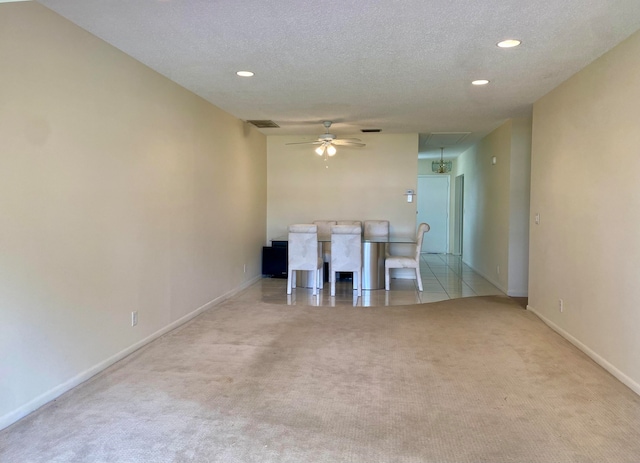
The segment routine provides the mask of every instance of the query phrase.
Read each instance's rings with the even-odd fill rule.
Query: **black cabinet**
[[[272,247],[263,247],[262,254],[262,275],[274,278],[287,278],[288,264],[288,242],[286,241],[272,240]],[[329,282],[329,276],[328,263],[324,262],[324,282]],[[339,273],[336,279],[350,279],[351,275],[350,273]]]
[[[262,275],[269,276],[276,278],[287,278],[287,245],[286,241],[282,242],[274,242],[272,247],[263,247],[262,256]]]

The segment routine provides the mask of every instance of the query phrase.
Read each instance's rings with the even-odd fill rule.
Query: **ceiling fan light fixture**
[[[359,138],[337,138],[334,134],[328,133],[332,123],[331,121],[322,121],[325,128],[325,133],[320,135],[317,140],[313,141],[297,142],[286,143],[286,145],[291,145],[308,144],[319,145],[313,150],[316,154],[324,158],[325,163],[330,156],[331,157],[337,154],[337,149],[335,145],[351,147],[362,147],[366,146]]]

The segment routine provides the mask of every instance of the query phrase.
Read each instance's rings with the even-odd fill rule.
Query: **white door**
[[[417,223],[427,222],[430,226],[430,231],[425,235],[423,245],[422,252],[433,253],[448,253],[449,223],[449,202],[450,198],[449,187],[449,176],[445,175],[428,175],[418,177],[417,188]]]

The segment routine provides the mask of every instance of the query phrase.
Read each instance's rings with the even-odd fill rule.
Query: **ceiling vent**
[[[381,132],[381,129],[361,129],[361,132],[364,133],[377,133]]]
[[[273,121],[271,120],[248,120],[247,122],[257,127],[258,128],[279,128],[280,126]]]

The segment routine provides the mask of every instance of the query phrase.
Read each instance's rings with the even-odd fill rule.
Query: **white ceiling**
[[[421,152],[439,156],[439,145],[425,144],[430,134],[441,132],[472,132],[460,142],[445,149],[445,154],[454,156],[511,117],[528,114],[536,100],[640,28],[640,0],[261,0],[41,0],[37,1],[242,120],[271,119],[280,125],[279,129],[260,129],[264,134],[317,135],[324,131],[321,120],[333,120],[332,133],[342,136],[370,128],[381,128],[383,133],[420,132]],[[521,47],[506,50],[496,47],[497,41],[512,37],[522,40]],[[490,79],[489,86],[472,87],[470,81],[481,78]],[[236,77],[237,70],[252,70],[256,76],[249,78]]]

